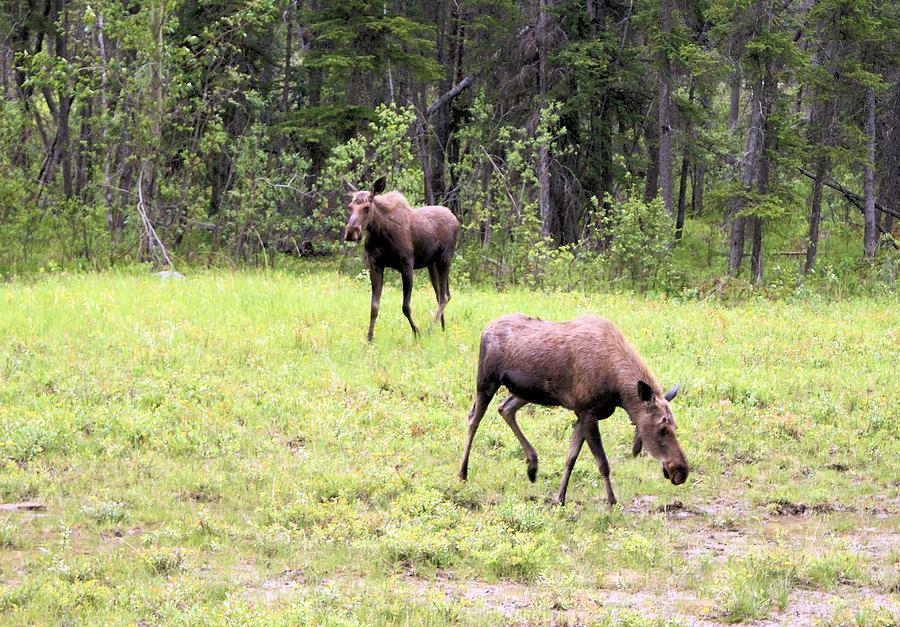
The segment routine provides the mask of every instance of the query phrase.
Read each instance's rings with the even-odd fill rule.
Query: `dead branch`
[[[144,204],[142,188],[144,169],[144,164],[142,163],[139,173],[137,184],[137,194],[138,198],[137,207],[138,213],[144,228],[144,234],[147,240],[150,251],[159,263],[160,259],[157,250],[161,253],[162,259],[168,267],[174,270],[174,267],[161,240],[157,235],[151,221],[147,215]]]
[[[493,167],[498,177],[503,184],[504,188],[511,203],[518,216],[519,213],[519,209],[518,205],[509,189],[507,182],[500,169],[497,165],[492,157],[483,146],[479,146],[484,153]]]
[[[474,75],[468,75],[432,103],[426,110],[426,116],[430,116],[438,110],[449,101],[454,98],[471,85],[474,80]]]
[[[830,188],[840,192],[849,200],[863,212],[865,208],[860,204],[864,200],[862,195],[858,194],[847,189],[841,184],[834,179],[826,178],[822,183]],[[876,209],[884,213],[900,219],[900,214],[878,203],[875,203]],[[797,167],[800,172],[811,179],[815,179],[815,175],[802,167]]]

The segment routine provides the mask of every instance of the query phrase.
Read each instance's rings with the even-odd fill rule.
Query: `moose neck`
[[[407,205],[405,198],[397,192],[392,192],[383,196],[377,196],[372,204],[372,215],[366,229],[370,236],[392,240],[408,228],[410,216],[410,210]]]
[[[626,412],[629,416],[630,421],[635,425],[639,425],[639,420],[642,415],[646,415],[643,409],[644,402],[637,396],[636,391],[627,391],[622,390],[620,385],[620,405]],[[657,394],[658,386],[651,378],[651,385]]]

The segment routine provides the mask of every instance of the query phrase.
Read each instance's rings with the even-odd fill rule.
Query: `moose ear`
[[[373,195],[381,194],[385,190],[386,180],[386,176],[382,176],[377,179],[373,185],[373,192],[372,190]]]
[[[356,187],[351,183],[347,180],[345,179],[344,181],[347,188],[350,193],[354,193],[358,191]]]
[[[669,401],[673,400],[676,396],[680,388],[680,383],[672,387],[664,396],[665,400]]]
[[[638,381],[637,388],[638,396],[641,401],[646,402],[651,401],[653,394],[653,390],[646,382],[642,381]]]

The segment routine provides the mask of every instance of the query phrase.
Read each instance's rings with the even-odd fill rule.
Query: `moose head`
[[[636,456],[644,449],[661,463],[664,476],[676,485],[684,484],[688,475],[688,466],[686,457],[675,435],[676,426],[669,402],[673,400],[677,394],[680,386],[676,385],[662,396],[654,393],[652,387],[642,380],[637,382],[637,394],[641,404],[638,416],[634,417],[636,427],[632,453]]]
[[[354,242],[360,239],[364,230],[369,224],[374,206],[374,199],[376,195],[381,193],[385,190],[386,178],[382,176],[374,182],[372,191],[358,190],[348,182],[347,184],[351,197],[348,207],[350,215],[345,226],[343,237],[344,241]]]

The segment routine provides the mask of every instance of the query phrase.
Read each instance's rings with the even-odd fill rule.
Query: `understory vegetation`
[[[775,301],[711,286],[710,293],[646,296],[575,289],[494,291],[455,274],[445,333],[427,321],[435,306],[424,273],[417,276],[412,312],[425,333],[414,340],[401,313],[399,280],[389,272],[374,343],[365,342],[370,286],[356,257],[344,259],[340,271],[313,264],[269,271],[191,271],[184,280],[162,280],[137,267],[90,275],[50,271],[0,284],[0,503],[36,502],[44,511],[0,511],[0,620],[5,624],[57,623],[272,624],[347,624],[546,623],[644,625],[747,621],[769,617],[800,623],[887,625],[900,621],[900,403],[896,391],[900,314],[893,295],[829,299],[800,294]],[[600,425],[620,505],[608,512],[599,474],[587,452],[576,463],[565,508],[546,503],[558,485],[573,418],[564,410],[527,407],[518,421],[540,455],[537,483],[529,484],[522,449],[492,405],[476,438],[466,484],[456,478],[474,386],[479,334],[489,320],[512,310],[558,320],[589,312],[612,318],[640,351],[664,385],[683,383],[673,408],[692,473],[684,486],[672,486],[652,458],[630,456],[632,427],[621,409]]]

